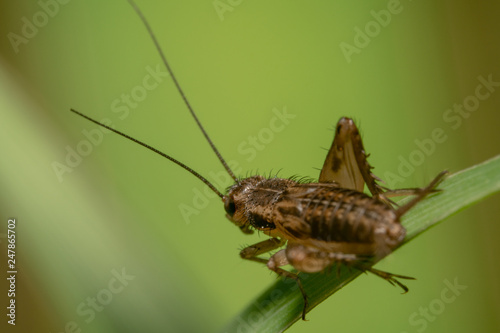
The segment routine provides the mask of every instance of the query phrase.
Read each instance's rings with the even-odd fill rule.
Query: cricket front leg
[[[266,240],[247,247],[240,252],[240,256],[242,259],[249,260],[261,263],[267,264],[268,260],[260,258],[258,256],[278,248],[284,245],[287,241],[277,238],[271,238]]]

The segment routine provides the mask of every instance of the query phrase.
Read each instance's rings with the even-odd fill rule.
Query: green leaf
[[[441,191],[428,198],[409,211],[404,217],[402,223],[407,230],[407,236],[403,245],[433,226],[450,216],[495,193],[500,190],[500,154],[492,159],[449,176],[438,186]],[[294,280],[290,279],[280,279],[231,321],[223,331],[228,332],[281,332],[285,330],[301,318],[303,303],[302,296]],[[308,296],[309,303],[308,312],[317,305],[360,275],[361,271],[353,270],[342,267],[338,276],[334,273],[330,274],[319,273],[315,274],[300,274],[301,280]]]

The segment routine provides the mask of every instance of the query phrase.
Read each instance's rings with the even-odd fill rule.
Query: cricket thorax
[[[273,219],[273,212],[275,204],[279,201],[281,196],[288,188],[297,184],[295,181],[289,179],[273,178],[268,178],[260,176],[253,176],[242,180],[232,186],[229,190],[225,200],[225,208],[231,220],[241,228],[251,226],[258,230],[272,230],[276,228],[275,222]]]

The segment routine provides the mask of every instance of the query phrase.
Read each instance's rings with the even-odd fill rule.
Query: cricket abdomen
[[[311,183],[313,184],[299,184],[288,189],[284,194],[280,203],[276,205],[277,212],[284,221],[283,226],[286,231],[297,239],[313,239],[327,242],[376,243],[392,248],[400,243],[405,235],[405,230],[400,224],[392,208],[384,203],[365,194],[354,190],[341,188],[334,184]]]

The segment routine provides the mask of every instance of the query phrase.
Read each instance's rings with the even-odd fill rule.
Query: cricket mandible
[[[286,270],[281,267],[290,264],[297,272],[312,273],[321,272],[335,264],[339,267],[344,264],[362,271],[370,272],[401,288],[405,293],[409,289],[397,279],[414,279],[371,268],[370,260],[383,258],[403,242],[406,232],[400,221],[402,216],[428,195],[436,191],[436,187],[445,175],[446,171],[441,172],[424,188],[391,190],[379,184],[380,180],[371,171],[372,167],[368,162],[359,131],[352,119],[343,117],[338,121],[333,142],[320,173],[318,182],[304,182],[289,178],[254,176],[240,179],[236,177],[223,158],[204,129],[180,86],[148,22],[132,0],[128,0],[146,27],[169,73],[188,109],[216,155],[234,181],[226,194],[222,193],[204,177],[178,160],[144,143],[72,109],[73,112],[91,121],[147,148],[177,164],[201,180],[221,198],[228,219],[246,234],[250,234],[257,230],[271,237],[240,251],[241,258],[261,263],[280,276],[295,279],[303,297],[302,320],[308,309],[307,296],[297,273]],[[390,200],[391,196],[414,196],[406,204],[399,206]],[[261,255],[280,249],[265,260]],[[365,183],[371,195],[364,194]]]

